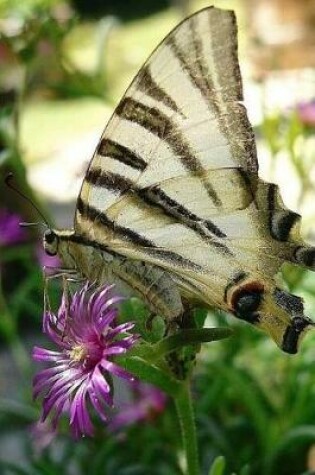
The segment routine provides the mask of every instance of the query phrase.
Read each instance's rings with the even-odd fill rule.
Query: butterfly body
[[[237,55],[237,32],[234,12],[210,7],[198,12],[177,26],[155,50],[138,74],[117,107],[103,134],[88,168],[78,199],[73,231],[53,231],[50,240],[44,239],[45,250],[59,254],[65,266],[91,281],[120,283],[127,294],[133,293],[143,298],[153,312],[172,320],[181,316],[185,302],[217,307],[266,330],[281,348],[292,353],[296,352],[301,338],[312,324],[303,314],[303,305],[293,305],[294,297],[280,289],[275,277],[285,260],[315,269],[315,250],[303,242],[299,234],[300,216],[284,207],[276,185],[266,183],[259,178],[254,135],[242,103],[242,87]]]
[[[110,284],[115,284],[117,291],[125,297],[136,296],[144,300],[152,313],[162,315],[169,320],[174,320],[182,314],[183,310],[180,294],[176,284],[168,272],[159,267],[142,261],[129,259],[110,250],[92,243],[84,241],[73,233],[55,230],[54,233],[58,240],[58,254],[62,261],[64,266],[70,270],[75,270],[79,278],[83,278],[101,285],[105,283]]]

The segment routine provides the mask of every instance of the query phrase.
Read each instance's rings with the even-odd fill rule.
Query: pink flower
[[[124,404],[118,409],[118,413],[114,415],[109,425],[109,429],[114,431],[141,421],[148,421],[152,420],[160,413],[164,411],[167,400],[166,394],[154,386],[137,380],[132,383],[132,401]]]
[[[30,429],[32,440],[34,451],[37,456],[40,456],[43,451],[48,447],[53,440],[55,436],[55,432],[50,425],[46,421],[44,422],[39,421],[31,425]]]
[[[21,221],[21,217],[17,214],[9,212],[7,209],[3,208],[0,211],[0,246],[5,246],[15,244],[20,242],[26,239],[27,235],[26,230],[20,227],[19,224]]]
[[[107,418],[106,413],[106,406],[113,406],[112,387],[108,381],[111,374],[131,381],[135,378],[112,360],[115,355],[120,355],[128,351],[137,340],[138,336],[126,333],[133,329],[134,323],[115,324],[117,309],[114,305],[122,299],[117,296],[111,296],[111,285],[100,288],[91,293],[91,287],[87,284],[70,298],[68,302],[64,293],[61,305],[56,315],[48,311],[44,316],[44,329],[53,342],[58,346],[58,351],[35,347],[33,351],[33,357],[36,361],[47,362],[53,366],[39,372],[34,379],[34,398],[43,397],[42,423],[50,415],[52,419],[52,425],[55,429],[62,413],[67,412],[70,416],[70,425],[74,436],[93,434],[93,427],[88,410],[92,407],[104,422]]]
[[[313,100],[308,102],[300,103],[297,107],[297,113],[300,120],[303,124],[310,126],[315,127],[315,99]]]

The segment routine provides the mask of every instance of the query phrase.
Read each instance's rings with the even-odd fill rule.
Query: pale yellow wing
[[[308,264],[312,258],[312,250],[305,250],[297,233],[292,231],[298,219],[281,205],[275,188],[273,200],[269,187],[258,179],[255,140],[242,101],[242,87],[237,55],[237,31],[234,12],[210,7],[195,14],[176,27],[157,48],[136,77],[115,111],[104,132],[87,172],[78,201],[75,222],[75,232],[84,238],[125,256],[158,265],[173,273],[188,294],[204,301],[224,307],[223,294],[228,282],[243,268],[267,279],[276,272],[285,258]]]

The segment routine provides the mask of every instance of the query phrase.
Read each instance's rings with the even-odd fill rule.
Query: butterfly
[[[266,331],[285,352],[296,353],[302,336],[315,324],[304,315],[302,299],[283,290],[277,279],[277,274],[285,261],[315,270],[315,248],[306,245],[300,235],[300,215],[286,208],[281,199],[278,187],[259,178],[255,139],[243,102],[242,84],[237,52],[237,26],[234,12],[209,6],[185,19],[161,42],[140,70],[118,105],[107,125],[87,170],[77,202],[73,230],[47,230],[44,237],[44,248],[49,255],[58,254],[66,268],[93,282],[118,282],[124,292],[142,298],[152,312],[162,316],[168,321],[179,321],[187,306],[209,306],[224,310]]]

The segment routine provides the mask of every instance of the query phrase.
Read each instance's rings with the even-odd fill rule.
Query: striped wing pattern
[[[200,300],[224,308],[221,295],[226,283],[246,262],[246,268],[259,276],[272,275],[278,270],[284,258],[307,264],[310,258],[303,245],[298,252],[300,239],[298,228],[299,216],[283,208],[275,185],[267,185],[259,179],[254,137],[243,103],[241,79],[237,57],[237,30],[234,12],[211,7],[200,11],[177,26],[156,49],[140,71],[117,107],[102,136],[88,170],[78,199],[74,231],[90,241],[94,241],[124,256],[158,265],[170,271],[183,290]]]

